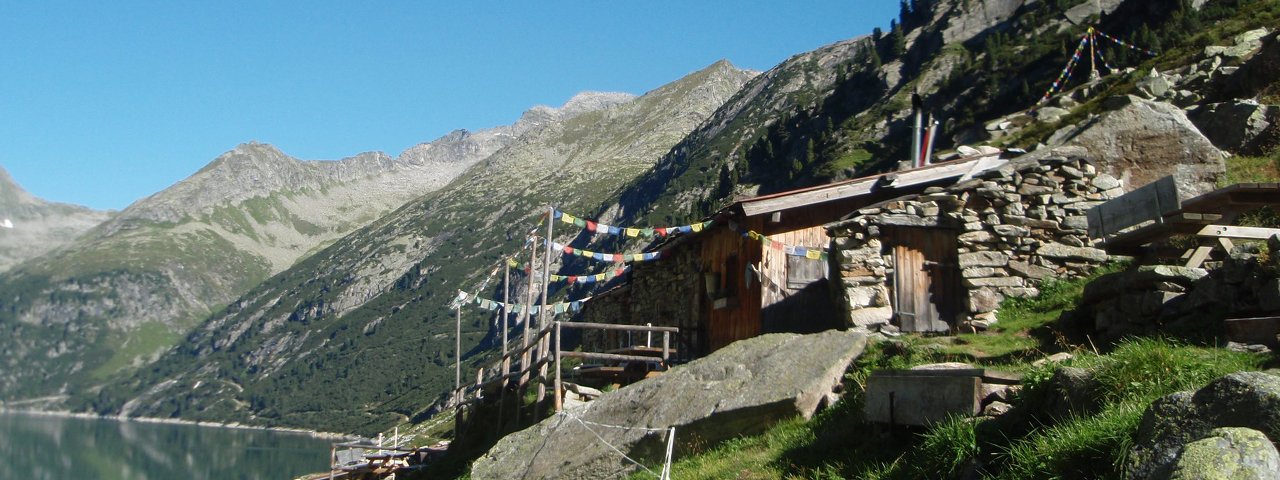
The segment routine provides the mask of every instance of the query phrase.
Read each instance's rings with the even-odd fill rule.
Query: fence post
[[[669,362],[670,354],[670,331],[663,331],[663,345],[662,354],[663,366],[666,370],[670,368]]]
[[[554,341],[555,343],[554,353],[555,357],[554,406],[556,413],[561,412],[563,405],[562,381],[561,364],[561,351],[562,347],[561,334],[561,321],[555,321]]]
[[[455,402],[460,402],[460,397],[459,393],[460,387],[460,343],[461,307],[461,303],[455,310],[455,320],[456,318],[455,330]]]

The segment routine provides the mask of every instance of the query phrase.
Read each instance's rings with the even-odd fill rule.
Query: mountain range
[[[300,161],[266,144],[241,144],[182,182],[113,214],[35,201],[0,174],[0,216],[13,214],[15,227],[40,214],[63,227],[43,251],[19,250],[0,228],[0,260],[14,265],[0,275],[1,401],[11,404],[117,414],[300,427],[372,434],[396,423],[427,418],[453,385],[453,301],[460,290],[500,297],[500,268],[512,254],[526,255],[525,238],[551,206],[618,225],[663,226],[706,217],[739,196],[763,194],[891,170],[907,155],[913,92],[944,125],[937,150],[994,139],[985,123],[1033,107],[1054,81],[1084,25],[1094,22],[1111,31],[1137,31],[1144,21],[1163,22],[1178,13],[1181,2],[913,0],[891,28],[798,54],[765,72],[744,71],[723,60],[642,95],[585,92],[558,108],[534,106],[512,125],[475,132],[457,131],[393,157],[373,152],[338,161]],[[486,360],[502,326],[489,312],[463,310],[463,363],[474,367]],[[1032,147],[1053,131],[1087,115],[1094,101],[1078,112],[1000,138],[1005,146]],[[562,274],[600,267],[560,261],[553,266]],[[603,243],[574,230],[554,240]],[[521,295],[527,276],[517,267],[512,294]],[[574,287],[552,295],[580,297],[593,291]],[[1133,83],[1123,80],[1103,85],[1120,94]]]

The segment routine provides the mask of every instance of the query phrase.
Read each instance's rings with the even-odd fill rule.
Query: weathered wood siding
[[[726,227],[722,226],[712,229],[701,242],[701,266],[705,281],[711,294],[705,308],[708,351],[714,351],[735,341],[758,336],[761,332],[760,314],[761,302],[758,282],[747,282],[747,265],[759,263],[760,259],[759,242],[749,239]]]
[[[763,245],[760,266],[762,276],[777,284],[778,288],[766,288],[761,290],[762,300],[762,306],[766,308],[796,293],[802,289],[786,288],[788,281],[788,255],[782,250],[772,248],[768,245]],[[767,235],[773,240],[777,240],[789,245],[803,246],[807,248],[823,249],[829,244],[830,239],[822,225],[809,228]],[[821,259],[808,261],[822,263]]]
[[[960,302],[962,295],[957,256],[958,243],[955,231],[939,228],[892,227],[883,229],[884,243],[891,246],[894,259],[894,307],[903,331],[914,332],[947,332],[956,324],[962,309]]]

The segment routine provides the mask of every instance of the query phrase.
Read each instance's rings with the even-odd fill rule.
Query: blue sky
[[[284,1],[18,1],[0,2],[0,163],[24,188],[45,199],[116,210],[179,181],[235,145],[252,140],[273,144],[301,159],[338,159],[374,149],[394,154],[458,128],[477,129],[512,123],[530,105],[560,105],[578,91],[595,90],[643,93],[723,58],[742,68],[766,70],[794,54],[884,27],[897,14],[898,2],[889,0],[564,2]]]

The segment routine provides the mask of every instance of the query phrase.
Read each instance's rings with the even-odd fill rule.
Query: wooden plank
[[[1188,268],[1199,268],[1212,252],[1213,248],[1212,246],[1202,246],[1195,248],[1184,266]]]
[[[640,325],[606,324],[602,323],[578,322],[563,322],[561,328],[576,328],[642,332],[667,332],[678,333],[680,328],[662,326]]]
[[[1161,222],[1165,215],[1181,210],[1183,200],[1172,176],[1168,176],[1094,207],[1086,213],[1089,226],[1089,233],[1092,238],[1104,239],[1125,229],[1150,221]]]
[[[564,351],[559,354],[564,357],[619,362],[663,363],[660,357],[600,353],[590,352]]]
[[[878,175],[823,186],[748,199],[740,202],[745,216],[752,216],[852,197],[870,194],[882,175]],[[895,172],[896,178],[891,187],[896,189],[927,184],[971,174],[974,166],[982,159],[968,159],[954,162],[936,164],[903,172]]]
[[[1264,240],[1280,234],[1280,229],[1274,228],[1244,227],[1217,225],[1209,225],[1202,228],[1196,235],[1204,237],[1239,239]]]

